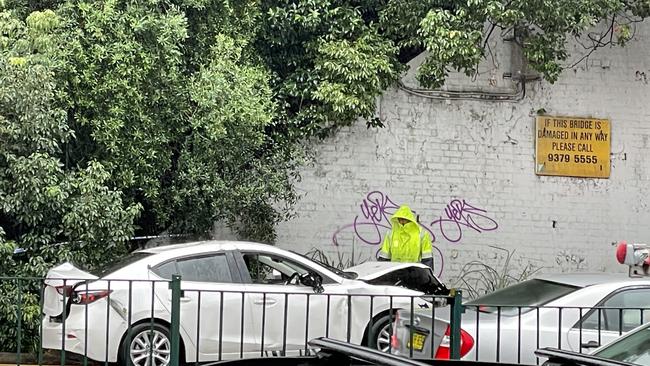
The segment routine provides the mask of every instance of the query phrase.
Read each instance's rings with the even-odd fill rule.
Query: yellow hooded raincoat
[[[418,224],[414,214],[409,207],[404,205],[395,212],[390,219],[392,229],[385,235],[379,255],[380,259],[398,262],[420,262],[424,260],[431,261],[432,255],[432,242],[430,234]],[[398,222],[399,217],[409,221],[403,225]]]

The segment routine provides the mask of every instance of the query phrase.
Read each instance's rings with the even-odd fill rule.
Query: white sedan
[[[537,348],[551,347],[583,353],[610,342],[650,319],[650,277],[645,276],[633,278],[623,274],[593,273],[545,275],[507,287],[464,304],[466,309],[462,315],[461,330],[461,355],[467,360],[532,364],[539,362],[534,353]],[[399,319],[396,334],[398,341],[394,342],[394,352],[421,358],[429,358],[441,353],[442,347],[433,351],[429,348],[430,341],[428,335],[432,327],[432,311],[413,311],[403,310],[399,312]],[[449,309],[440,309],[435,315],[435,334],[445,330],[449,317]],[[413,351],[410,346],[411,329],[414,330]]]
[[[446,289],[425,265],[382,262],[370,262],[342,271],[312,260],[304,256],[268,245],[243,242],[226,242],[210,241],[153,248],[135,252],[116,266],[95,276],[65,262],[48,272],[44,294],[43,348],[69,351],[99,361],[126,363],[129,359],[135,365],[165,365],[169,362],[170,340],[171,296],[169,280],[173,274],[180,274],[182,291],[180,317],[181,358],[188,362],[198,362],[308,351],[307,341],[316,337],[326,336],[386,350],[390,343],[390,314],[396,310],[415,307],[430,308],[432,298],[422,299],[423,294],[445,293]]]

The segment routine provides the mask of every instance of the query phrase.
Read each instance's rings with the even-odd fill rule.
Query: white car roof
[[[586,287],[595,285],[621,283],[629,284],[640,283],[650,283],[650,277],[631,277],[624,273],[604,273],[565,273],[541,275],[535,277],[535,278],[552,282],[565,284],[580,287]]]
[[[208,241],[200,241],[180,244],[168,245],[144,249],[137,251],[139,253],[144,253],[151,254],[151,258],[142,262],[147,265],[156,265],[162,262],[176,257],[201,253],[215,252],[233,250],[238,250],[242,252],[263,253],[268,253],[288,257],[298,262],[312,266],[317,266],[321,273],[338,282],[344,279],[340,275],[325,266],[314,261],[302,255],[288,251],[273,245],[252,242],[229,240],[210,240]]]
[[[182,252],[188,249],[193,253],[202,247],[206,250],[214,251],[217,250],[239,250],[246,251],[269,250],[273,251],[273,248],[278,248],[272,245],[251,242],[239,241],[215,240],[208,241],[201,241],[179,244],[168,245],[150,248],[140,250],[138,251],[144,253],[157,254],[166,253],[171,251]]]

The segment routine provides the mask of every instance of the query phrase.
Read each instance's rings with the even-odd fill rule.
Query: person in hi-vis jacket
[[[384,238],[382,246],[377,259],[381,261],[406,262],[420,262],[432,268],[433,268],[432,242],[430,234],[418,224],[414,214],[408,206],[403,205],[394,213],[390,219],[392,229],[387,232]]]

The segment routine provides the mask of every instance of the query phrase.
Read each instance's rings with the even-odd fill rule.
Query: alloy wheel
[[[377,349],[383,352],[389,352],[390,347],[391,333],[391,323],[387,321],[387,324],[383,326],[380,330],[377,335],[376,345]]]
[[[147,330],[139,333],[134,337],[130,345],[129,350],[131,361],[134,366],[167,366],[170,361],[170,342],[167,336],[158,330]]]

